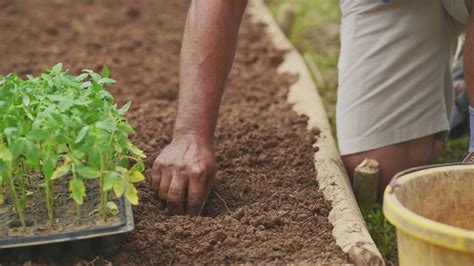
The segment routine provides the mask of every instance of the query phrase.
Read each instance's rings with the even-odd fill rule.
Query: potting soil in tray
[[[134,231],[126,235],[119,252],[114,255],[105,255],[99,249],[95,255],[116,264],[141,265],[179,263],[184,264],[207,263],[219,264],[226,263],[304,262],[345,263],[348,258],[335,243],[331,234],[332,227],[327,218],[331,205],[319,190],[313,162],[315,149],[312,145],[317,139],[317,131],[307,131],[307,118],[296,115],[286,100],[288,88],[298,77],[277,74],[277,67],[283,61],[284,51],[277,50],[266,35],[264,25],[251,23],[246,16],[241,27],[239,44],[234,66],[223,98],[216,135],[216,150],[219,180],[207,204],[204,217],[169,216],[154,193],[150,191],[147,182],[139,185],[140,203],[134,210],[136,226]],[[133,140],[148,156],[146,163],[148,179],[152,164],[158,154],[171,140],[177,105],[179,53],[183,29],[189,0],[144,0],[140,1],[108,0],[67,1],[63,0],[0,0],[0,30],[2,37],[0,44],[0,75],[14,71],[22,74],[40,72],[41,67],[61,62],[76,75],[83,68],[100,70],[105,63],[118,83],[110,88],[120,106],[130,100],[134,103],[127,116],[137,132]],[[38,257],[34,262],[48,264],[55,263],[71,264],[95,258],[66,257],[58,261]],[[0,259],[11,261],[16,258],[8,256]]]
[[[109,215],[104,221],[99,211],[99,200],[98,185],[93,182],[86,182],[87,188],[87,195],[81,208],[81,218],[79,222],[77,219],[76,204],[70,197],[68,189],[68,184],[66,180],[59,180],[54,187],[54,227],[50,222],[46,205],[46,196],[43,188],[34,182],[26,187],[29,194],[25,211],[26,228],[23,228],[15,212],[11,199],[7,200],[4,204],[0,205],[0,248],[15,247],[22,247],[41,244],[45,244],[112,234],[131,230],[130,224],[133,224],[130,207],[128,207],[124,199],[114,200],[118,208],[118,213],[115,215]],[[39,176],[31,180],[39,180]]]

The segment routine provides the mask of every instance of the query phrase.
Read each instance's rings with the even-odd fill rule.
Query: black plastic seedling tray
[[[117,234],[115,235],[105,236],[94,238],[49,244],[11,248],[0,249],[0,265],[7,264],[4,265],[19,265],[32,260],[48,261],[52,260],[56,261],[61,265],[66,265],[70,264],[77,259],[83,259],[89,261],[100,257],[97,256],[107,257],[113,254],[119,250],[122,237],[122,234]]]
[[[113,223],[102,223],[100,218],[90,223],[81,227],[75,227],[62,223],[60,218],[57,221],[57,230],[45,232],[41,229],[40,221],[29,221],[28,228],[28,234],[18,235],[12,234],[13,230],[22,230],[19,226],[12,221],[14,216],[13,210],[1,210],[1,208],[8,208],[13,209],[7,204],[0,207],[0,250],[12,248],[22,248],[40,245],[44,245],[55,246],[50,244],[65,242],[82,240],[94,238],[98,238],[120,234],[132,231],[134,227],[134,222],[131,204],[123,198],[116,200],[120,213],[113,217]]]

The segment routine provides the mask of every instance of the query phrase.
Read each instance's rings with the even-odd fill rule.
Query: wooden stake
[[[362,163],[357,166],[354,173],[353,188],[354,193],[360,208],[370,209],[376,204],[377,200],[377,196],[379,175],[379,165],[377,161],[372,159],[365,159]]]

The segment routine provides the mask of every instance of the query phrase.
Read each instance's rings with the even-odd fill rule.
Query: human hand
[[[169,213],[181,215],[186,213],[192,215],[200,215],[210,192],[215,183],[215,178],[216,168],[214,150],[212,143],[204,139],[192,134],[177,137],[164,149],[154,162],[150,183],[151,189],[159,193],[160,199],[166,203]]]

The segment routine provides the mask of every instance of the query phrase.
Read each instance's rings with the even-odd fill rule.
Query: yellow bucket
[[[458,164],[450,164],[409,169],[395,176],[391,183],[385,190],[383,207],[385,216],[397,229],[399,265],[474,265],[474,165]]]

